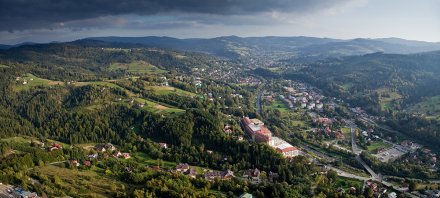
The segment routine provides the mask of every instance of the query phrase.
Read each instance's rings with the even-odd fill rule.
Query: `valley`
[[[438,189],[439,174],[437,156],[439,152],[436,132],[438,128],[437,113],[438,78],[438,52],[399,55],[382,53],[364,54],[376,51],[318,55],[311,59],[306,53],[318,53],[315,45],[345,45],[345,41],[298,38],[228,38],[214,42],[229,43],[226,48],[218,47],[215,52],[201,53],[202,46],[188,51],[186,44],[175,49],[159,48],[174,46],[173,42],[155,47],[125,42],[108,43],[89,39],[65,43],[27,45],[0,51],[1,74],[1,84],[0,137],[0,182],[15,185],[7,188],[17,193],[35,193],[48,196],[97,197],[236,197],[250,192],[257,197],[314,197],[320,194],[335,194],[346,197],[356,197],[371,193],[375,196],[387,196],[393,192],[404,197],[418,197],[427,188]],[[275,45],[279,40],[296,43],[294,49],[281,44],[271,53],[264,41]],[[305,54],[295,57],[299,50]],[[255,48],[246,45],[253,43]],[[262,50],[255,50],[258,45]]]

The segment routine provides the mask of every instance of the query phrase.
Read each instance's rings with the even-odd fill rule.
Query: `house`
[[[230,179],[234,177],[235,177],[233,172],[229,170],[225,171],[213,171],[205,173],[205,175],[204,175],[206,180],[210,180],[211,181],[216,179],[217,178],[223,180]]]
[[[232,127],[229,125],[225,125],[224,129],[223,129],[225,133],[229,135],[232,134],[233,130],[232,132]]]
[[[96,149],[97,151],[102,153],[105,152],[106,152],[106,150],[104,146],[100,146],[96,147]]]
[[[195,169],[193,168],[189,168],[184,174],[192,178],[196,178],[197,173]]]
[[[270,171],[268,175],[269,181],[273,182],[278,180],[279,176],[279,175],[280,174],[276,173]]]
[[[90,167],[91,165],[91,161],[87,160],[84,160],[83,162],[84,166]]]
[[[238,198],[253,198],[253,195],[248,193],[245,193],[239,196],[241,197]]]
[[[88,158],[92,159],[96,159],[98,156],[99,155],[95,153],[95,154],[88,155]]]
[[[392,192],[388,194],[388,198],[397,198],[397,194],[394,192]]]
[[[104,145],[105,149],[109,150],[110,151],[115,151],[116,149],[116,147],[110,143],[108,143]]]
[[[62,149],[62,148],[61,144],[55,143],[54,143],[50,149],[50,151],[61,149]]]
[[[187,163],[181,163],[177,165],[176,166],[174,170],[182,173],[187,171],[191,168],[190,167]]]
[[[130,154],[128,153],[122,153],[122,157],[125,159],[127,159],[131,158]]]
[[[159,147],[162,148],[167,149],[168,147],[166,143],[159,143]]]
[[[260,183],[261,179],[260,181],[260,175],[261,175],[260,171],[256,168],[254,169],[250,169],[246,171],[245,172],[242,177],[246,179],[252,180],[251,181],[252,183],[256,183],[256,184]]]
[[[243,141],[243,136],[239,136],[237,137],[238,141]]]
[[[80,166],[80,162],[79,164],[78,160],[70,160],[70,164],[71,164],[76,167],[79,167]]]
[[[118,151],[114,153],[113,156],[113,157],[117,158],[123,155],[122,154],[120,151]]]

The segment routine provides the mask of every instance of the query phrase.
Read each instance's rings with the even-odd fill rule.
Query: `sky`
[[[87,37],[104,36],[169,36],[179,38],[208,38],[233,35],[245,37],[254,36],[303,36],[324,37],[342,39],[365,38],[382,38],[395,37],[413,40],[440,42],[440,0],[280,0],[0,0],[0,44],[15,44],[25,42],[35,42],[70,41]]]

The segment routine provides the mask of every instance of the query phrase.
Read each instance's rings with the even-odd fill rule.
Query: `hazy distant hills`
[[[279,52],[287,53],[295,57],[308,57],[315,59],[338,56],[342,56],[359,55],[377,52],[403,54],[407,54],[431,51],[440,50],[440,43],[435,43],[407,40],[395,38],[373,39],[363,39],[343,40],[327,38],[305,37],[277,37],[273,36],[267,37],[245,37],[229,36],[227,37],[221,37],[206,39],[180,39],[169,37],[95,37],[87,39],[109,42],[139,44],[151,47],[161,47],[179,50],[201,52],[230,58],[245,57],[254,54],[267,54]]]

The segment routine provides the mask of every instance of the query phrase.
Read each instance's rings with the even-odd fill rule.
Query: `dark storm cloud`
[[[125,0],[24,0],[0,0],[0,31],[10,31],[32,29],[45,28],[49,29],[63,27],[66,22],[75,21],[75,24],[80,26],[80,21],[85,21],[96,18],[123,15],[136,15],[140,16],[159,15],[211,14],[214,15],[252,15],[267,12],[302,13],[315,11],[321,9],[335,6],[350,0],[328,0],[324,1],[320,0]]]

